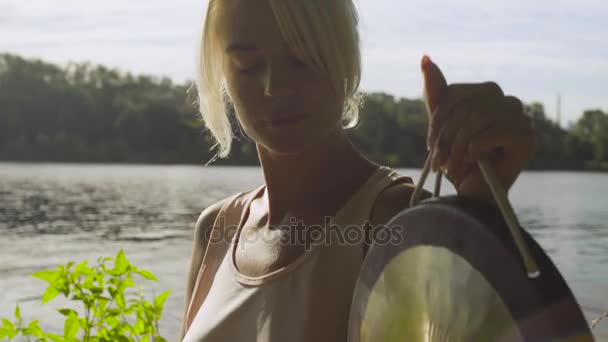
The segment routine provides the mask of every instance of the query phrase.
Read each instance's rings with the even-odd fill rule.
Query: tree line
[[[89,63],[70,63],[60,66],[35,59],[27,59],[11,54],[0,54],[0,160],[21,161],[144,163],[182,163],[201,164],[213,159],[212,141],[199,118],[191,83],[176,84],[170,78],[139,75]],[[356,147],[369,158],[377,162],[394,167],[421,167],[426,155],[427,117],[423,99],[398,98],[384,93],[370,93],[365,96],[359,125],[348,133]],[[608,169],[608,114],[598,109],[585,110],[577,121],[565,129],[548,119],[540,102],[525,104],[525,111],[533,120],[537,135],[538,151],[528,167],[534,169]],[[234,143],[231,155],[228,159],[219,159],[213,164],[258,165],[255,145],[241,134]]]

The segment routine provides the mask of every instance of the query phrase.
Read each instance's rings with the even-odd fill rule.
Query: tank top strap
[[[370,219],[371,212],[375,202],[379,195],[387,188],[400,183],[408,183],[413,184],[412,178],[401,175],[392,169],[386,166],[381,166],[351,199],[347,205],[334,217],[334,222],[361,224]]]
[[[208,242],[204,254],[197,276],[193,291],[184,322],[186,333],[209,291],[216,272],[230,247],[231,242],[237,228],[241,223],[244,218],[245,210],[256,196],[263,188],[263,185],[258,188],[253,190],[238,193],[229,198],[220,209],[216,217],[208,238]]]

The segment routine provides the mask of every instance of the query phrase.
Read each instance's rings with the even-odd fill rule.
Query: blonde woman
[[[185,341],[346,341],[349,308],[355,283],[369,241],[362,239],[309,244],[330,228],[338,235],[353,227],[368,228],[384,224],[408,205],[413,189],[412,180],[365,158],[353,147],[344,130],[356,126],[359,106],[358,89],[361,71],[357,12],[351,0],[209,0],[200,49],[197,85],[202,116],[207,127],[216,139],[219,157],[229,155],[232,132],[226,109],[228,102],[232,103],[242,131],[255,142],[265,182],[258,188],[231,196],[205,209],[196,223],[192,259],[187,284],[185,314],[180,339]],[[432,168],[443,170],[461,195],[491,201],[491,194],[474,162],[481,157],[487,157],[505,187],[509,188],[532,155],[534,148],[534,133],[518,98],[504,95],[497,83],[447,84],[438,66],[425,56],[422,61],[424,86],[430,119],[428,144],[435,152]],[[210,239],[217,232],[222,239]],[[294,234],[305,238],[295,242]]]

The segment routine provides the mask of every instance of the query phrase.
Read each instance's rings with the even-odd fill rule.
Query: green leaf
[[[44,270],[39,272],[32,274],[33,277],[49,282],[50,284],[54,283],[58,276],[58,275],[57,271]]]
[[[116,277],[120,275],[121,275],[121,273],[114,269],[105,269],[104,271],[108,274]]]
[[[155,336],[155,341],[158,342],[166,342],[168,341],[164,338],[160,336]]]
[[[44,294],[42,298],[42,303],[46,303],[54,299],[60,292],[54,285],[52,285],[48,287]]]
[[[50,339],[55,342],[65,342],[65,340],[64,338],[59,336],[55,334],[49,333],[48,333],[44,336]]]
[[[15,331],[15,327],[14,327],[13,323],[8,320],[4,318],[3,317],[2,321],[5,328],[9,331],[9,335],[13,332]]]
[[[90,328],[89,323],[86,319],[87,318],[79,318],[79,324],[83,329],[85,332],[85,333],[89,332]]]
[[[40,338],[44,336],[44,333],[38,324],[38,320],[33,320],[28,326],[28,328],[33,336],[37,337],[41,337]]]
[[[97,296],[99,297],[95,297],[98,299],[99,307],[100,310],[104,310],[109,302],[109,299],[105,297]]]
[[[22,319],[21,318],[20,311],[18,303],[16,304],[15,313],[15,318],[18,320]]]
[[[109,338],[108,330],[104,328],[101,328],[97,330],[97,336],[105,340],[108,340]]]
[[[90,275],[94,275],[95,273],[93,269],[87,266],[89,262],[85,261],[81,261],[76,267],[74,271],[74,273],[79,274]]]
[[[103,293],[103,288],[93,286],[93,287],[90,288],[91,293],[96,294],[94,295],[98,295],[102,293]]]
[[[154,310],[158,315],[162,312],[164,305],[165,302],[167,298],[170,294],[172,290],[169,290],[162,293],[154,299]]]
[[[101,288],[104,288],[104,274],[102,273],[97,273],[96,276],[96,281],[98,282],[98,286]]]
[[[120,293],[124,293],[125,289],[130,285],[125,281],[121,283],[118,288],[117,292]]]
[[[63,308],[56,310],[59,312],[63,315],[67,317],[68,317],[72,314],[77,315],[77,312],[75,310],[68,308]]]
[[[149,338],[147,335],[143,337],[140,341],[141,342],[150,342],[149,339]]]
[[[150,272],[146,270],[139,270],[135,273],[137,273],[143,277],[149,280],[156,281],[158,281],[158,279]]]
[[[116,256],[114,266],[114,271],[120,274],[124,273],[126,271],[129,264],[126,258],[123,250],[121,249],[117,255]]]
[[[111,327],[113,328],[117,327],[120,323],[118,319],[116,317],[112,316],[107,316],[104,321]]]
[[[107,311],[108,314],[114,316],[119,316],[121,312],[121,310],[117,308],[113,308]]]
[[[79,330],[80,326],[77,316],[75,314],[71,314],[66,320],[64,326],[64,338],[69,340],[70,339],[75,338],[75,337]]]
[[[126,336],[122,335],[119,335],[115,337],[117,338],[119,342],[131,342]]]
[[[62,276],[57,278],[57,279],[53,285],[58,291],[64,293],[66,297],[69,293],[69,279],[68,281],[66,274]]]
[[[1,340],[8,336],[9,335],[8,330],[4,328],[0,328],[0,340]]]
[[[83,288],[86,289],[90,289],[95,286],[94,285],[93,283],[94,281],[94,276],[92,275],[88,275],[85,280],[83,284]]]
[[[122,292],[118,292],[114,297],[115,300],[117,305],[120,309],[125,309],[125,300],[124,295]]]
[[[135,287],[135,285],[131,278],[130,277],[126,279],[123,282],[124,286],[127,287]]]
[[[133,327],[133,330],[135,334],[139,335],[143,334],[145,329],[144,322],[140,319],[138,319],[136,323]]]
[[[98,259],[98,263],[101,264],[103,264],[107,262],[107,261],[111,261],[113,259],[110,257],[99,257]]]

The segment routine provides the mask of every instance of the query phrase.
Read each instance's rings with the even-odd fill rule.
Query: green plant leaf
[[[74,314],[70,314],[70,315],[66,320],[64,326],[64,338],[68,340],[75,338],[75,337],[79,330],[80,326],[77,316]]]
[[[63,315],[67,317],[68,317],[72,314],[77,315],[77,312],[75,310],[68,308],[63,308],[56,310],[59,312]]]
[[[130,342],[132,341],[125,336],[123,335],[119,335],[117,336],[116,337],[119,342]]]
[[[102,273],[96,273],[96,280],[100,288],[104,288],[104,274]]]
[[[121,310],[117,308],[113,308],[109,310],[108,309],[108,314],[114,316],[119,316],[121,312]]]
[[[155,342],[167,342],[167,340],[161,336],[155,336]]]
[[[104,297],[100,296],[96,296],[97,300],[99,304],[99,308],[101,311],[105,310],[106,307],[109,302],[109,298]]]
[[[117,327],[120,323],[118,319],[114,316],[107,316],[104,321],[111,327],[113,328]]]
[[[52,285],[48,287],[44,294],[42,298],[42,303],[46,303],[54,299],[60,292],[54,285]]]
[[[97,336],[103,340],[108,340],[109,338],[108,330],[105,328],[101,328],[97,330]]]
[[[0,328],[0,340],[1,340],[8,336],[9,335],[8,330],[4,328]]]
[[[116,255],[113,272],[114,271],[118,273],[118,274],[122,274],[126,271],[129,264],[126,258],[123,250],[121,249],[117,255]]]
[[[132,305],[130,306],[124,311],[126,315],[130,315],[132,314],[134,310],[136,305]]]
[[[146,270],[137,270],[136,273],[149,280],[156,281],[158,281],[158,279],[150,272]]]
[[[69,289],[70,283],[68,277],[64,274],[56,279],[55,283],[52,286],[56,288],[59,292],[63,293],[66,298],[69,294]]]
[[[81,261],[75,268],[74,273],[78,275],[82,274],[85,275],[94,275],[95,273],[93,269],[89,267],[88,266],[88,262],[86,261]]]
[[[51,284],[54,283],[58,276],[58,275],[57,271],[43,270],[44,271],[37,272],[31,275],[34,277],[48,282]]]
[[[129,285],[127,281],[123,281],[119,286],[117,292],[120,293],[124,293],[125,290],[128,286],[129,288]]]
[[[28,328],[33,336],[42,338],[44,335],[44,333],[38,324],[38,320],[33,320],[28,326]]]
[[[117,305],[120,309],[125,309],[125,300],[124,295],[122,292],[118,292],[114,297],[115,301]]]
[[[9,335],[16,330],[12,322],[4,318],[3,317],[2,322],[5,328],[9,331]]]
[[[167,298],[170,294],[172,290],[169,290],[164,292],[157,296],[154,300],[154,310],[158,315],[162,312],[164,305],[165,302]]]
[[[89,332],[90,328],[89,323],[86,319],[87,318],[79,318],[78,320],[80,327],[82,327],[85,332]]]
[[[55,334],[49,333],[48,333],[44,336],[50,339],[55,342],[65,342],[65,339],[62,337]]]
[[[22,319],[21,318],[20,311],[18,303],[17,302],[15,309],[15,318],[18,320]]]
[[[138,319],[136,323],[133,327],[133,330],[135,334],[140,335],[144,333],[145,329],[144,322],[140,319]]]
[[[103,293],[103,288],[93,286],[93,287],[90,288],[91,293],[96,294],[94,295],[98,295],[102,293]]]
[[[117,292],[116,288],[115,288],[111,286],[109,288],[108,286],[108,291],[112,297],[113,298],[114,298]]]

